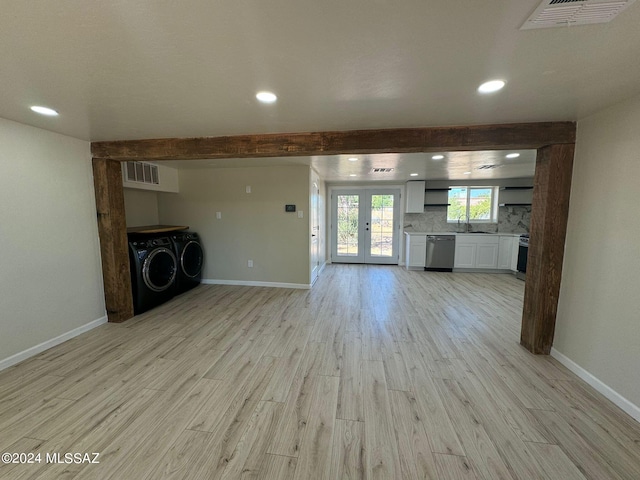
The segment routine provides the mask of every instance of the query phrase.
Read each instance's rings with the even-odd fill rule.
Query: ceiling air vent
[[[158,166],[145,162],[127,161],[124,169],[125,175],[125,180],[129,182],[144,183],[154,185],[159,185]]]
[[[388,173],[393,172],[394,169],[392,168],[373,168],[371,171],[371,173]]]
[[[520,28],[521,30],[545,28],[583,25],[609,22],[636,0],[543,0],[542,2],[533,13]]]

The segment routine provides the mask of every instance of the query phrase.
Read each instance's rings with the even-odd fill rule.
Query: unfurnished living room
[[[151,2],[32,1],[3,4],[0,30],[0,479],[401,479],[556,479],[640,479],[640,218],[634,211],[640,191],[640,3],[634,0],[344,1]]]

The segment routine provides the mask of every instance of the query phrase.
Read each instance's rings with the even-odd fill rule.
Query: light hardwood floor
[[[640,426],[551,358],[531,355],[518,344],[524,284],[508,275],[409,272],[397,267],[329,265],[311,291],[228,286],[202,286],[124,324],[106,324],[0,373],[0,452],[42,452],[42,464],[0,465],[0,479],[246,479],[550,479],[640,479]],[[99,452],[99,464],[45,464],[46,452]]]

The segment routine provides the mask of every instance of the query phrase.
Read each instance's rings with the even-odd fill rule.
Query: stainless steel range
[[[524,234],[520,236],[519,242],[519,246],[517,262],[517,270],[516,277],[524,281],[526,277],[526,271],[528,254],[529,240],[529,234]]]

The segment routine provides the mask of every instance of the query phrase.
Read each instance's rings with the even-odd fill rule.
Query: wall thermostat
[[[288,212],[296,212],[296,205],[285,205],[285,211]]]

